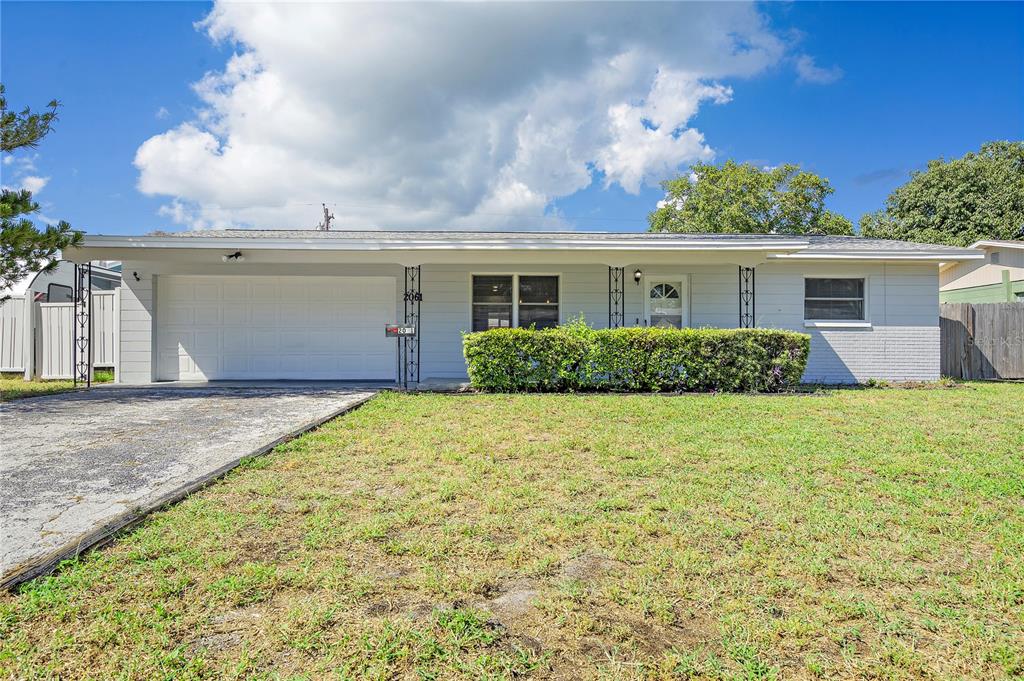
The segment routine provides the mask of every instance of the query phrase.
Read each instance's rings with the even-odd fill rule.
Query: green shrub
[[[514,328],[496,329],[464,335],[463,344],[471,386],[479,389],[504,392],[597,390],[643,392],[684,391],[773,392],[798,384],[806,366],[811,337],[802,333],[765,329],[668,329],[644,327],[593,330],[580,321],[556,328],[540,330]]]

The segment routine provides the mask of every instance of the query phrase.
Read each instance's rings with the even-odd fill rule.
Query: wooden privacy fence
[[[967,379],[1015,379],[1024,378],[1024,302],[975,304],[969,303],[944,303],[940,305],[941,359],[941,373],[946,376]]]
[[[58,303],[38,303],[25,296],[14,296],[0,304],[0,371],[23,373],[26,378],[59,379],[71,379],[73,370],[72,361],[74,330],[74,304],[70,302]],[[117,373],[119,350],[117,340],[119,333],[120,290],[109,291],[92,291],[92,353],[94,368],[113,368]]]

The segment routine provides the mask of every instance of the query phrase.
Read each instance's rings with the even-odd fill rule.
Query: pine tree
[[[28,216],[38,212],[40,206],[32,199],[32,193],[25,189],[14,189],[3,187],[0,199],[0,291],[8,290],[19,281],[35,271],[51,271],[56,265],[58,255],[62,249],[79,244],[82,238],[81,232],[76,231],[65,221],[39,229]],[[34,113],[27,107],[18,113],[8,109],[4,85],[0,84],[0,152],[11,153],[19,149],[33,149],[50,132],[57,117],[58,101],[49,102],[46,112]]]

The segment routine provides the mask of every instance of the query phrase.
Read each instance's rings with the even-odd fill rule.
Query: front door
[[[686,321],[686,309],[687,299],[684,282],[680,280],[662,279],[648,279],[646,283],[646,315],[648,324],[655,327],[674,328],[682,328]]]

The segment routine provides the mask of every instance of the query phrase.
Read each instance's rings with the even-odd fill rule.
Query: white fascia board
[[[838,252],[807,251],[803,252],[775,254],[768,255],[768,259],[793,260],[862,260],[931,261],[941,263],[984,259],[984,254],[939,252],[915,251],[855,252]]]
[[[1024,250],[1024,241],[1012,241],[990,240],[981,240],[971,244],[970,248],[1008,248]]]
[[[561,239],[519,239],[420,241],[411,239],[403,241],[307,239],[261,239],[241,238],[86,236],[79,248],[87,249],[116,248],[174,249],[297,250],[330,250],[353,251],[382,250],[441,250],[640,250],[663,251],[728,250],[733,251],[797,251],[809,247],[807,241],[752,241],[715,240],[669,241]]]

